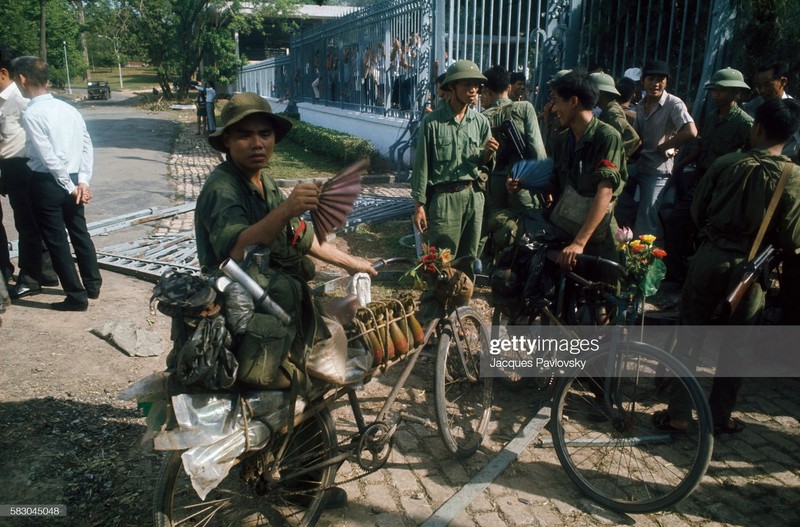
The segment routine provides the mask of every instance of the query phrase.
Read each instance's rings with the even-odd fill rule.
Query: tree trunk
[[[40,0],[40,35],[39,54],[41,59],[46,61],[47,59],[46,29],[46,0]]]
[[[82,49],[82,53],[86,67],[85,73],[85,77],[87,81],[91,80],[91,72],[88,49],[86,32],[83,29],[80,34],[80,41]],[[81,28],[85,28],[85,20],[84,5],[82,0],[73,0],[73,5],[76,7],[77,11],[78,20]]]

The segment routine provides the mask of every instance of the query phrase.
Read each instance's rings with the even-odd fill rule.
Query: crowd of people
[[[788,69],[781,61],[760,68],[754,83],[759,96],[743,105],[743,97],[751,90],[740,71],[727,67],[713,73],[705,86],[713,104],[699,130],[684,101],[667,92],[671,72],[665,61],[655,60],[629,70],[618,82],[601,71],[590,73],[579,69],[559,71],[549,82],[550,98],[542,115],[541,129],[531,103],[509,99],[513,84],[509,73],[500,66],[481,72],[473,62],[464,59],[451,65],[441,82],[445,104],[425,116],[420,126],[411,185],[416,208],[413,223],[431,245],[451,250],[455,255],[474,255],[490,266],[498,253],[523,233],[525,216],[540,215],[554,227],[563,247],[556,261],[563,270],[572,270],[583,253],[619,260],[617,226],[629,227],[636,236],[652,236],[667,250],[667,282],[680,285],[680,325],[758,324],[762,317],[766,291],[760,282],[749,289],[744,303],[727,319],[718,319],[716,309],[741,277],[742,269],[758,248],[770,242],[782,252],[781,291],[783,323],[796,324],[798,308],[798,254],[800,250],[800,167],[796,166],[800,107],[786,92]],[[512,120],[527,146],[517,159],[553,159],[553,169],[548,182],[531,195],[511,174],[496,132],[503,121]],[[718,367],[729,375],[716,378],[710,398],[715,429],[719,433],[741,432],[744,423],[732,417],[743,369],[732,366],[737,353],[725,353]],[[672,397],[669,411],[655,417],[657,427],[670,430],[687,428],[686,406],[677,392]],[[683,359],[692,362],[697,342],[685,341]],[[613,284],[620,277],[594,276]]]
[[[755,76],[756,99],[742,101],[751,88],[740,71],[727,67],[713,73],[705,86],[713,106],[697,126],[684,101],[667,91],[671,73],[668,64],[657,59],[627,70],[619,81],[602,71],[560,70],[548,83],[550,98],[541,116],[526,99],[525,77],[497,65],[482,72],[472,60],[458,60],[437,78],[437,97],[420,122],[411,182],[415,227],[431,246],[450,250],[455,257],[472,255],[488,265],[525,230],[523,218],[538,214],[553,224],[563,243],[557,262],[565,271],[574,268],[581,253],[619,259],[615,233],[621,225],[637,235],[654,235],[667,251],[668,281],[681,284],[680,323],[688,326],[714,323],[714,309],[739,277],[741,269],[760,245],[771,242],[782,254],[781,283],[784,323],[798,321],[798,254],[800,250],[800,169],[795,164],[800,146],[800,106],[787,94],[788,66],[781,61],[763,66]],[[91,201],[92,142],[80,113],[48,94],[48,66],[37,57],[15,57],[9,48],[0,45],[0,109],[2,113],[0,172],[3,193],[8,194],[19,236],[18,270],[7,295],[13,300],[41,293],[41,287],[61,284],[67,298],[50,306],[56,310],[82,311],[99,296],[102,283],[94,247],[86,226],[84,207]],[[373,272],[368,262],[315,239],[299,215],[318,206],[318,186],[299,183],[285,200],[263,169],[292,124],[276,115],[263,98],[251,93],[236,94],[222,110],[220,129],[214,121],[214,84],[197,85],[198,133],[208,132],[210,145],[228,158],[209,176],[198,201],[196,223],[200,264],[210,268],[229,257],[240,261],[248,245],[272,246],[272,266],[289,279],[287,309],[302,309],[308,302],[305,283],[313,277],[306,253],[353,271]],[[329,99],[357,100],[409,110],[416,83],[418,35],[412,33],[407,40],[394,39],[388,56],[380,43],[359,53],[357,46],[344,48],[341,62],[335,52],[314,55],[314,97],[327,89]],[[721,432],[739,432],[743,424],[731,417],[740,380],[731,377],[717,382],[711,396],[715,424]],[[526,188],[511,174],[518,160],[552,160],[552,170],[541,188]],[[758,283],[749,289],[744,305],[727,323],[756,324],[764,308],[764,288]],[[687,418],[677,395],[669,413],[659,417],[660,427],[683,428]],[[0,230],[0,267],[4,291],[14,272],[4,231]],[[510,154],[510,140],[499,132],[507,125],[521,138]],[[291,334],[314,334],[308,326],[297,326]],[[768,215],[767,208],[777,187],[781,191]],[[256,356],[248,367],[253,371],[262,366]],[[77,271],[72,261],[70,242],[77,257]],[[614,283],[613,275],[598,277]]]

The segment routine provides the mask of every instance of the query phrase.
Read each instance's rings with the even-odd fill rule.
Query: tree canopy
[[[263,33],[265,17],[282,20],[295,13],[300,0],[258,0],[247,2],[246,8],[241,1],[211,0],[0,0],[3,14],[0,18],[0,34],[3,42],[21,54],[42,56],[51,67],[51,81],[57,85],[65,84],[67,63],[72,77],[88,77],[90,66],[106,66],[134,60],[147,63],[155,69],[163,92],[170,97],[177,88],[178,95],[184,97],[193,79],[202,71],[203,80],[212,80],[221,84],[233,82],[246,59],[237,55],[236,34]],[[44,50],[40,45],[40,35],[44,26]]]

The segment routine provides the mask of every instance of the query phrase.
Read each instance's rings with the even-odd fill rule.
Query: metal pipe
[[[228,258],[221,264],[219,268],[226,276],[242,285],[253,297],[256,305],[261,307],[281,321],[285,325],[291,324],[291,317],[276,303],[271,299],[266,291],[236,264],[232,259]]]

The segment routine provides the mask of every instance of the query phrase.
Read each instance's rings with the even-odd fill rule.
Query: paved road
[[[112,101],[78,101],[76,105],[86,121],[93,142],[95,159],[91,185],[94,198],[86,208],[87,222],[91,223],[152,207],[168,207],[173,205],[174,189],[168,178],[168,163],[178,131],[174,112],[144,112],[134,105],[136,97],[113,92]],[[97,247],[134,239],[147,233],[151,227],[135,227],[95,240]],[[11,210],[6,197],[2,198],[5,225],[10,239],[16,239]],[[73,94],[78,95],[80,90],[74,89]]]

